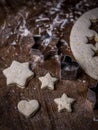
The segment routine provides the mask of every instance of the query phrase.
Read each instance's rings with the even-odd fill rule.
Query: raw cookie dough
[[[58,112],[59,112],[64,109],[66,109],[67,112],[72,112],[71,105],[75,100],[76,99],[70,98],[64,93],[61,97],[62,98],[58,98],[54,99],[54,101],[58,106]]]
[[[39,104],[37,100],[32,100],[28,101],[24,100],[21,100],[18,104],[18,106],[17,106],[20,113],[22,113],[25,117],[29,117],[36,112],[39,108]]]
[[[98,80],[98,56],[94,56],[96,51],[97,53],[98,51],[98,33],[94,30],[90,29],[91,24],[92,22],[96,22],[98,19],[98,8],[94,8],[96,9],[93,9],[87,12],[78,19],[72,29],[70,37],[70,43],[71,49],[75,58],[77,61],[87,74],[93,78]],[[90,41],[93,37],[96,43],[95,45],[91,44],[88,44],[88,38]]]
[[[29,63],[27,62],[21,63],[17,61],[14,60],[11,65],[11,66],[3,70],[3,73],[7,79],[7,85],[13,84],[17,84],[18,87],[23,88],[25,87],[26,80],[34,74],[33,72],[29,70]]]
[[[39,79],[41,82],[41,89],[45,88],[49,88],[50,90],[54,90],[54,82],[57,81],[57,78],[51,76],[50,73],[47,73],[45,76],[41,77],[39,77]]]

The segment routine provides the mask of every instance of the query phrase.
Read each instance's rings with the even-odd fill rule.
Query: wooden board
[[[95,86],[96,81],[95,81],[89,77],[82,71],[82,72],[78,79],[74,80],[59,80],[55,85],[55,90],[53,91],[45,89],[46,90],[41,90],[40,86],[41,84],[38,78],[39,75],[43,75],[45,72],[45,70],[50,71],[53,75],[53,73],[57,76],[55,70],[54,72],[55,67],[55,63],[54,66],[54,70],[51,66],[53,66],[47,62],[45,63],[43,68],[37,68],[36,73],[36,74],[33,79],[28,82],[25,89],[21,89],[19,88],[15,85],[11,86],[7,86],[6,83],[6,79],[2,72],[3,69],[7,67],[11,64],[13,60],[17,60],[21,62],[30,61],[29,48],[27,48],[28,43],[29,44],[33,45],[32,39],[28,38],[23,40],[24,43],[26,43],[21,50],[19,45],[17,46],[10,46],[8,41],[5,41],[5,37],[2,37],[0,43],[0,130],[98,130],[98,122],[93,122],[94,113],[93,109],[92,104],[87,98],[87,91],[88,87],[92,87]],[[17,103],[23,99],[36,99],[38,100],[40,104],[40,108],[38,112],[31,118],[26,118],[20,113],[19,112],[17,108]],[[70,97],[72,97],[76,99],[76,101],[72,107],[74,112],[70,113],[66,112],[65,110],[59,113],[57,110],[57,106],[54,102],[54,98],[58,98],[64,93],[65,93]],[[70,23],[65,27],[64,32],[65,39],[69,44],[69,37],[72,25],[74,24]],[[32,19],[32,15],[36,18],[41,12],[44,8],[39,9],[39,11],[35,13],[32,12],[28,22],[28,26],[30,29],[33,23]],[[69,50],[63,50],[63,53],[70,55],[72,58],[73,56],[69,47]],[[2,41],[3,41],[8,44],[1,45]],[[20,37],[18,43],[22,40]],[[4,18],[1,14],[0,17],[2,16],[2,20]],[[3,33],[0,33],[0,38],[2,34]],[[14,19],[8,19],[9,21]],[[92,6],[88,9],[93,8]],[[65,10],[66,13],[70,13],[68,12]],[[94,6],[95,7],[98,5]]]
[[[86,75],[85,76],[84,71],[77,80],[60,80],[56,83],[54,91],[48,90],[47,89],[43,90],[40,89],[41,84],[39,80],[38,79],[39,75],[44,75],[42,74],[46,73],[44,68],[38,68],[36,71],[37,77],[35,74],[35,77],[31,80],[30,80],[25,89],[21,89],[14,85],[12,86],[7,86],[6,83],[6,79],[2,73],[3,67],[4,69],[7,62],[8,64],[6,67],[10,65],[12,60],[15,59],[20,60],[15,57],[11,55],[12,51],[10,49],[9,53],[11,53],[7,55],[5,63],[4,64],[1,60],[0,63],[1,66],[0,71],[0,130],[14,130],[12,129],[19,130],[69,130],[75,130],[79,129],[84,130],[92,130],[96,128],[96,130],[98,129],[98,123],[93,122],[93,116],[94,116],[92,104],[87,98],[87,87],[95,85],[95,81],[94,81]],[[17,103],[23,99],[27,99],[25,100],[32,99],[36,99],[38,100],[40,104],[40,108],[38,112],[36,113],[34,117],[30,118],[26,118],[21,114],[19,112],[17,108]],[[71,113],[66,112],[65,110],[60,113],[57,110],[57,106],[54,102],[53,100],[58,97],[59,97],[64,93],[65,93],[70,97],[72,97],[76,99],[76,101],[74,105],[73,106],[73,112]],[[51,73],[52,71],[51,66],[49,70]],[[48,65],[48,69],[50,65],[49,63],[46,67],[46,69]],[[5,50],[8,48],[4,47],[7,48],[3,50]],[[26,61],[26,56],[25,59]]]

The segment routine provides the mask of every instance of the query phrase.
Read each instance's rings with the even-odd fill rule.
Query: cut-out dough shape
[[[41,89],[45,88],[49,88],[50,90],[54,90],[54,82],[57,81],[57,78],[51,76],[50,73],[47,73],[45,76],[41,77],[39,77],[39,79],[41,82]]]
[[[67,112],[72,112],[71,105],[75,100],[76,99],[70,98],[64,93],[61,97],[62,98],[58,98],[54,99],[54,101],[58,106],[58,112],[59,112],[64,109],[66,109]]]
[[[18,104],[18,106],[17,106],[20,113],[21,113],[26,117],[30,117],[30,116],[35,114],[39,108],[39,104],[37,100],[32,100],[28,101],[24,100],[21,100]]]
[[[72,29],[70,37],[70,43],[71,49],[75,58],[77,61],[87,74],[93,78],[98,80],[98,56],[93,56],[96,54],[94,53],[98,51],[98,34],[95,30],[91,30],[90,28],[91,24],[91,20],[96,22],[97,23],[96,21],[98,20],[98,8],[94,8],[96,9],[93,9],[87,12],[78,19]],[[93,36],[96,42],[95,46],[92,44],[87,44],[88,42],[88,38],[92,38]]]
[[[29,70],[29,63],[27,62],[21,63],[17,61],[14,60],[11,65],[11,66],[3,70],[3,73],[7,79],[7,85],[16,84],[17,84],[18,87],[23,88],[25,87],[26,81],[27,79],[31,77],[34,73],[33,72]]]

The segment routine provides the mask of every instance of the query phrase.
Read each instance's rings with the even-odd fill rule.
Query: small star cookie
[[[35,74],[33,72],[29,70],[29,63],[27,62],[23,63],[19,63],[19,62],[14,60],[11,65],[11,66],[3,70],[3,73],[7,79],[7,85],[13,84],[17,84],[18,87],[23,88],[25,87],[26,80],[33,75]]]
[[[64,93],[61,97],[62,98],[58,98],[54,99],[54,101],[58,106],[58,112],[59,112],[64,109],[68,110],[66,111],[68,112],[72,112],[71,105],[75,100],[76,99],[70,98]]]
[[[49,88],[50,90],[54,90],[54,82],[57,81],[57,78],[51,76],[50,73],[47,73],[45,76],[41,77],[39,77],[39,81],[40,80],[42,84],[41,85],[41,89],[45,88]]]

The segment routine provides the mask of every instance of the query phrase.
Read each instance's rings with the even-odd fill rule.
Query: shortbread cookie
[[[33,72],[29,70],[29,63],[28,62],[22,63],[17,62],[19,61],[13,61],[10,67],[9,67],[4,70],[3,69],[3,73],[7,79],[7,85],[16,84],[17,84],[18,87],[23,88],[25,87],[26,81],[26,80],[34,74]]]
[[[49,88],[50,90],[54,90],[54,82],[57,81],[57,78],[51,76],[50,73],[47,73],[45,76],[41,77],[39,77],[39,79],[41,82],[41,89],[45,88]]]
[[[54,101],[58,106],[58,112],[59,112],[64,109],[66,109],[67,112],[72,112],[71,105],[75,100],[76,99],[70,98],[64,93],[61,97],[62,98],[58,98],[54,99]]]
[[[35,114],[39,108],[39,104],[37,100],[32,100],[28,101],[24,100],[21,100],[18,104],[18,106],[17,106],[20,113],[21,113],[26,117],[30,117],[30,116]]]
[[[98,32],[96,32],[96,30],[91,27],[92,23],[95,24],[97,24],[98,18],[98,8],[94,8],[96,9],[93,9],[87,12],[78,19],[72,29],[70,37],[70,43],[71,49],[73,53],[73,54],[77,61],[87,74],[93,78],[98,80],[98,54],[97,56],[98,50]]]

